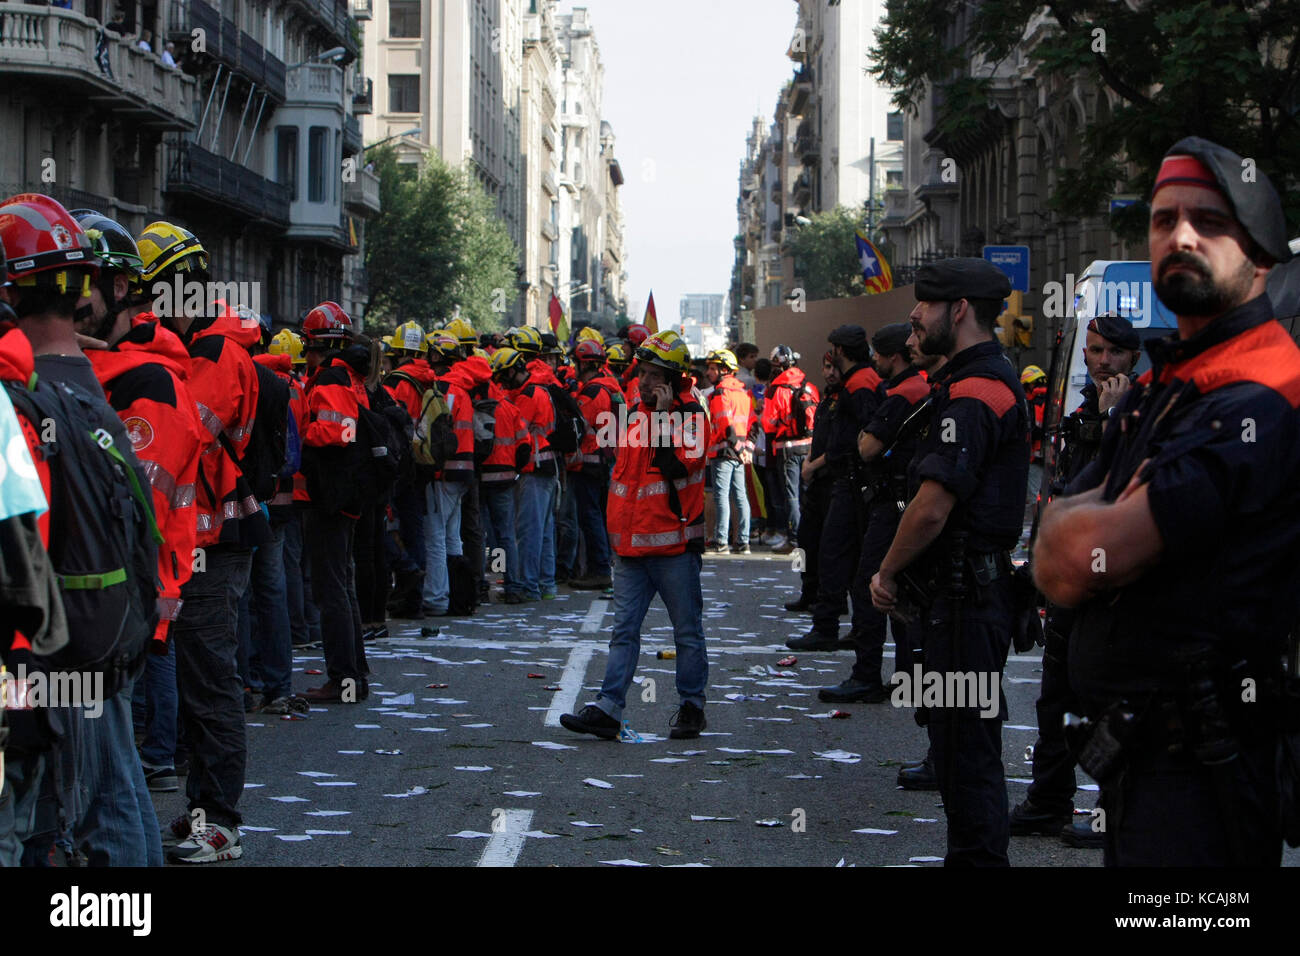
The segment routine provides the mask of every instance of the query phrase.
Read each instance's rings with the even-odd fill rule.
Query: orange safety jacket
[[[364,380],[338,353],[330,353],[307,382],[307,426],[302,435],[304,460],[310,448],[344,448],[357,438],[359,407],[370,408]],[[350,517],[359,517],[359,506],[354,514],[351,510],[341,512]]]
[[[549,442],[549,436],[553,433],[556,423],[556,414],[553,401],[546,386],[559,384],[549,367],[542,362],[539,370],[531,361],[528,366],[532,376],[522,387],[508,393],[509,399],[518,408],[532,447],[530,459],[523,469],[524,474],[532,474],[541,477],[554,477],[557,473],[557,456]]]
[[[127,334],[110,350],[85,350],[110,405],[116,410],[151,485],[153,510],[163,541],[158,550],[158,577],[160,585],[157,600],[159,620],[153,639],[165,644],[171,623],[178,618],[182,604],[181,589],[192,576],[197,534],[196,487],[200,459],[211,438],[199,420],[197,406],[185,383],[190,367],[190,357],[179,338],[158,323],[136,319]]]
[[[273,355],[268,353],[254,356],[254,361],[272,371],[289,386],[289,413],[296,425],[300,444],[308,423],[308,412],[304,385],[294,373],[291,357],[287,354]],[[300,471],[291,478],[279,478],[276,493],[268,504],[272,508],[291,507],[296,500],[310,500],[306,493],[305,482]],[[302,499],[297,496],[301,486]]]
[[[689,551],[702,552],[704,545],[704,485],[707,460],[695,430],[704,427],[704,409],[691,398],[689,386],[678,394],[670,411],[674,425],[655,420],[653,411],[640,417],[640,406],[629,411],[628,435],[622,436],[608,492],[607,527],[611,548],[622,557],[672,556]]]
[[[742,383],[732,373],[721,377],[709,398],[711,429],[708,457],[710,461],[720,457],[729,460],[740,460],[741,451],[754,451],[754,444],[748,437],[751,425],[754,419],[752,398]]]
[[[771,449],[776,452],[784,451],[788,454],[807,454],[811,449],[811,438],[815,409],[820,400],[820,395],[815,385],[807,381],[805,374],[796,367],[791,367],[778,375],[767,387],[762,415],[763,428],[766,433],[776,436]],[[795,419],[793,404],[794,393],[806,383],[807,406],[802,431],[804,437],[800,437],[800,425]]]
[[[197,547],[231,543],[254,545],[264,543],[270,537],[267,519],[238,466],[219,439],[223,433],[240,456],[249,444],[259,392],[255,367],[247,348],[259,340],[261,326],[246,327],[235,313],[218,302],[219,315],[213,319],[197,318],[183,337],[190,356],[190,370],[186,382],[197,408],[200,422],[206,430],[208,443],[200,462],[196,495]],[[158,321],[151,313],[144,313],[137,320]]]
[[[505,487],[516,481],[520,471],[531,455],[531,446],[527,429],[516,406],[508,398],[489,395],[496,402],[493,445],[492,450],[480,467],[480,481],[486,486],[493,488]]]
[[[625,404],[620,384],[605,367],[598,375],[586,383],[581,385],[576,399],[586,425],[580,444],[577,465],[568,470],[579,471],[584,469],[603,471],[611,449],[602,448],[600,440],[602,431],[607,432],[608,428],[601,428],[610,415],[617,415],[616,404]],[[620,402],[615,402],[615,395],[619,396]]]
[[[395,401],[402,406],[413,421],[418,420],[420,416],[424,391],[438,380],[436,374],[424,359],[415,359],[396,368],[386,377],[384,386]]]
[[[458,483],[469,483],[475,480],[473,406],[469,392],[479,385],[481,376],[471,369],[466,361],[457,364],[437,379],[452,415],[457,445],[455,454],[445,462],[443,470],[435,476],[435,480]],[[487,373],[490,376],[490,366]]]

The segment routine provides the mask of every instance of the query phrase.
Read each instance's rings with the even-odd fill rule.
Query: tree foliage
[[[449,166],[435,151],[427,154],[423,170],[416,177],[401,167],[391,147],[371,154],[381,181],[381,214],[367,229],[366,263],[371,291],[369,307],[378,325],[390,327],[411,319],[428,326],[451,317],[456,305],[477,330],[502,331],[507,323],[505,313],[518,295],[516,265],[520,255],[502,220],[497,218],[494,203],[466,169]]]
[[[808,300],[847,297],[864,294],[862,268],[857,256],[855,234],[862,222],[857,212],[843,205],[832,210],[814,214],[809,225],[797,226],[790,234],[788,250],[795,260],[795,271]]]
[[[1091,215],[1105,210],[1108,197],[1117,191],[1148,195],[1163,154],[1180,138],[1194,134],[1228,146],[1266,171],[1282,194],[1292,228],[1300,228],[1300,193],[1286,186],[1300,148],[1300,0],[1249,3],[1214,0],[1056,0],[985,0],[977,4],[958,4],[943,0],[887,0],[887,13],[872,50],[870,72],[896,91],[895,105],[914,111],[932,86],[941,105],[935,118],[940,134],[959,134],[975,128],[990,104],[989,66],[972,76],[972,57],[978,55],[993,66],[1013,56],[1034,17],[1045,8],[1057,22],[1029,56],[1038,76],[1087,77],[1119,96],[1118,106],[1082,132],[1079,167],[1062,170],[1051,204],[1064,215]],[[1112,224],[1124,232],[1146,229],[1140,214]],[[1123,160],[1133,161],[1135,174],[1127,178]]]

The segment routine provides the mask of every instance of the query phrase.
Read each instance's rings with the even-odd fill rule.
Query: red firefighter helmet
[[[0,240],[7,254],[7,278],[21,286],[48,284],[57,287],[60,292],[75,291],[87,285],[87,280],[97,278],[101,262],[90,240],[79,223],[57,200],[45,195],[26,193],[12,196],[0,203]]]
[[[326,301],[312,309],[304,319],[302,333],[309,347],[313,344],[328,344],[347,341],[351,339],[352,325],[350,318],[340,305],[331,301]]]
[[[627,340],[631,349],[633,352],[645,342],[650,336],[650,331],[645,325],[639,324],[633,324],[628,327]]]
[[[576,344],[574,351],[574,357],[578,362],[593,361],[603,363],[606,357],[606,352],[602,342],[590,339],[584,339]]]

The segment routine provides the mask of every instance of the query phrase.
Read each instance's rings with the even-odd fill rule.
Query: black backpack
[[[496,412],[499,401],[489,398],[477,399],[473,404],[474,410],[473,422],[474,426],[475,461],[477,465],[482,465],[492,453],[496,439]]]
[[[105,694],[115,693],[138,669],[157,625],[157,548],[163,539],[156,525],[149,496],[137,473],[134,453],[128,459],[107,426],[112,409],[72,386],[41,381],[31,391],[8,381],[4,386],[17,411],[43,431],[42,421],[53,424],[52,438],[42,449],[51,474],[49,556],[60,584],[69,637],[68,645],[41,661],[49,670],[105,673]]]
[[[552,448],[561,455],[570,455],[578,450],[586,426],[578,405],[571,392],[564,385],[547,385],[547,389],[552,398],[555,411],[555,428],[547,440]],[[563,470],[563,463],[557,463],[557,467]]]
[[[258,395],[250,438],[242,456],[237,454],[234,444],[223,431],[220,440],[229,455],[237,462],[257,501],[268,502],[275,496],[279,480],[289,463],[289,403],[290,393],[288,385],[271,370],[258,363],[254,363],[258,379]]]
[[[356,468],[363,504],[385,501],[391,493],[394,484],[402,472],[404,459],[409,453],[410,441],[405,429],[409,419],[404,409],[395,402],[384,388],[380,387],[367,392],[371,408],[360,407],[355,449],[358,459]]]
[[[811,433],[808,425],[809,411],[816,404],[811,400],[808,385],[806,380],[797,387],[785,386],[791,390],[791,410],[795,419],[796,437],[801,438],[808,437]]]

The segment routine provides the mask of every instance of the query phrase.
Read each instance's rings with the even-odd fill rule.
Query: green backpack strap
[[[133,496],[142,507],[148,521],[151,535],[157,544],[164,544],[164,538],[157,526],[153,509],[139,482],[135,472],[115,445],[111,435],[101,428],[90,437],[109,454],[124,469],[131,487]],[[125,571],[121,579],[125,579]]]

